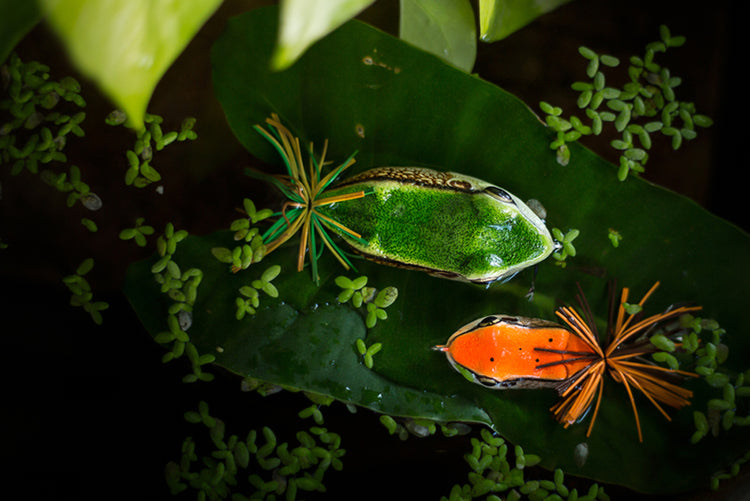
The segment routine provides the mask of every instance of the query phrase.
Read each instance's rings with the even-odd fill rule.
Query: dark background
[[[86,102],[85,139],[71,140],[66,151],[70,163],[80,165],[84,179],[104,201],[104,209],[92,214],[80,206],[66,209],[64,196],[27,173],[14,177],[1,170],[0,235],[10,246],[0,252],[0,279],[3,295],[0,326],[4,376],[2,451],[13,466],[8,480],[28,498],[115,499],[168,497],[162,474],[166,462],[179,459],[184,436],[206,437],[204,429],[185,424],[181,414],[206,399],[215,415],[226,420],[229,433],[244,433],[251,428],[270,424],[282,440],[293,440],[293,432],[313,424],[297,420],[296,413],[310,403],[302,396],[284,393],[264,398],[240,392],[238,378],[219,372],[215,383],[186,385],[179,380],[189,370],[183,362],[160,364],[161,350],[141,327],[120,291],[127,265],[152,253],[116,236],[141,215],[160,232],[167,221],[200,235],[226,226],[234,217],[234,206],[247,194],[239,171],[252,160],[235,141],[212,94],[208,54],[227,17],[262,2],[228,1],[201,31],[158,86],[148,111],[165,116],[165,129],[177,129],[182,117],[197,116],[198,141],[174,145],[157,154],[154,164],[164,177],[165,195],[124,187],[125,150],[132,147],[133,136],[126,130],[103,125],[104,116],[113,108],[91,83],[76,74],[45,25],[37,28],[17,47],[23,61],[37,59],[51,66],[53,79],[72,74],[81,81]],[[747,142],[743,122],[747,101],[740,79],[748,60],[743,42],[747,9],[743,2],[722,0],[712,2],[646,1],[613,2],[575,0],[498,43],[480,44],[475,72],[521,98],[535,111],[542,99],[574,114],[576,95],[568,85],[584,78],[585,61],[576,50],[581,44],[626,61],[631,54],[641,54],[646,43],[658,39],[658,25],[667,23],[673,35],[687,35],[687,43],[658,60],[684,81],[677,92],[678,99],[695,102],[698,112],[713,117],[715,124],[675,153],[666,141],[656,141],[643,177],[687,196],[714,213],[748,230],[750,223],[744,201]],[[324,411],[327,428],[343,434],[344,471],[327,473],[330,498],[364,499],[399,498],[434,499],[448,495],[453,484],[466,482],[467,467],[461,458],[469,449],[468,439],[412,438],[405,442],[389,436],[374,414],[362,409],[352,416],[339,403]],[[102,327],[95,326],[84,311],[68,306],[69,294],[59,281],[89,255],[97,261],[88,277],[97,298],[110,302]],[[360,17],[392,33],[397,33],[398,1],[379,0]],[[747,474],[723,484],[718,494],[705,491],[674,498],[709,499],[742,499],[749,481]],[[583,143],[609,160],[617,161],[608,137],[584,139]],[[91,235],[78,222],[88,216],[98,223],[100,231]],[[611,499],[634,499],[628,491],[610,487]]]

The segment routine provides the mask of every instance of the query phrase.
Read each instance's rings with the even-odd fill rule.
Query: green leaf
[[[76,271],[77,275],[81,276],[85,275],[93,269],[94,263],[93,258],[86,258],[78,267]]]
[[[62,40],[68,52],[80,71],[95,81],[117,106],[127,113],[132,127],[139,129],[143,127],[143,118],[153,90],[165,72],[219,5],[222,0],[132,0],[125,2],[103,2],[96,0],[39,0],[40,8]]]
[[[465,71],[470,72],[473,68],[476,57],[476,33],[474,13],[469,0],[400,0],[399,35],[402,39],[428,52],[435,54]]]
[[[276,265],[277,266],[272,266],[267,269],[263,273],[261,279],[266,282],[270,282],[271,281],[278,276],[281,270],[281,267]]]
[[[715,390],[696,377],[683,383],[695,392],[692,407],[668,411],[673,421],[667,421],[642,395],[635,395],[645,442],[639,444],[630,402],[625,389],[607,376],[597,422],[590,437],[586,437],[588,419],[564,429],[548,410],[559,398],[554,390],[489,390],[465,380],[432,345],[443,344],[455,330],[472,320],[496,313],[555,320],[555,305],[575,302],[578,282],[600,324],[608,314],[607,285],[612,280],[631,289],[631,301],[636,302],[657,279],[662,284],[643,307],[647,315],[660,312],[672,304],[687,301],[702,305],[706,317],[715,318],[727,332],[728,370],[738,370],[750,357],[750,337],[746,333],[746,298],[750,296],[750,236],[687,199],[632,175],[624,183],[616,180],[617,167],[578,144],[570,144],[573,161],[561,168],[548,146],[554,135],[523,102],[499,88],[359,22],[349,22],[310,49],[297,64],[283,72],[269,72],[278,10],[260,9],[233,19],[213,49],[214,88],[235,136],[257,157],[278,166],[271,174],[285,171],[274,149],[251,128],[275,111],[304,144],[329,140],[328,160],[339,161],[358,151],[351,175],[376,166],[420,165],[472,175],[501,186],[523,199],[536,198],[546,207],[549,227],[577,228],[576,255],[564,270],[551,259],[539,264],[533,301],[525,297],[534,274],[528,269],[509,282],[486,287],[436,278],[423,273],[356,260],[357,275],[368,276],[368,287],[396,286],[399,298],[388,308],[388,318],[366,330],[366,312],[335,300],[342,290],[334,281],[344,270],[328,252],[319,259],[320,288],[311,281],[309,271],[295,272],[298,237],[268,255],[250,277],[233,274],[211,254],[211,248],[235,246],[231,230],[183,240],[174,257],[183,269],[195,267],[205,271],[195,305],[190,337],[200,354],[215,353],[217,365],[239,375],[320,394],[392,415],[487,424],[514,445],[541,457],[541,466],[650,493],[674,493],[707,486],[712,472],[725,468],[746,452],[750,430],[737,426],[691,445],[694,410],[704,410]],[[149,269],[159,256],[130,267],[125,292],[151,335],[164,331],[169,300],[159,289]],[[273,264],[283,269],[274,282],[279,298],[265,297],[255,315],[235,320],[237,290]],[[372,369],[368,369],[355,347],[357,338],[383,344]],[[628,237],[614,250],[606,235],[610,227]],[[585,442],[590,459],[577,465],[575,451]],[[367,63],[376,51],[383,66]]]
[[[375,0],[282,0],[279,9],[280,18],[277,42],[271,61],[274,70],[283,70],[290,66],[312,45],[369,6]]]
[[[493,42],[504,38],[528,24],[538,17],[570,1],[571,0],[545,0],[539,1],[517,0],[479,0],[480,37],[483,42]]]

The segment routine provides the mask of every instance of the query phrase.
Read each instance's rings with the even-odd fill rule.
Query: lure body
[[[454,368],[471,381],[493,389],[554,387],[565,381],[590,364],[595,354],[585,342],[558,324],[544,320],[515,316],[493,315],[468,323],[453,334],[444,345],[435,346],[436,350],[443,351]]]
[[[319,212],[360,235],[360,239],[353,238],[351,234],[332,227],[356,252],[371,260],[400,267],[422,270],[436,276],[478,283],[487,283],[501,279],[508,279],[521,270],[546,259],[557,247],[543,221],[521,200],[501,188],[470,176],[415,167],[382,167],[366,171],[326,191],[326,196],[338,196],[363,190],[368,196],[320,207]]]

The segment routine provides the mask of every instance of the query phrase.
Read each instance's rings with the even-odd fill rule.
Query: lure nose
[[[449,351],[449,349],[447,345],[436,345],[431,348],[431,349],[435,351],[440,351],[445,352]]]

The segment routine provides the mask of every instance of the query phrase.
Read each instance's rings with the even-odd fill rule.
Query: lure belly
[[[554,387],[567,380],[589,365],[596,353],[582,340],[558,324],[540,319],[502,315],[494,315],[468,323],[453,334],[444,345],[436,345],[433,349],[444,352],[453,367],[471,381],[493,389]],[[545,347],[547,351],[538,351],[537,347]]]
[[[357,192],[366,192],[367,196],[319,207],[319,212],[351,231],[343,231],[331,226],[356,252],[373,261],[400,267],[425,271],[435,276],[478,283],[486,283],[511,277],[523,269],[545,260],[556,248],[556,244],[542,220],[522,201],[503,189],[478,179],[460,174],[413,167],[384,167],[368,170],[326,191],[326,196],[335,197]],[[353,239],[352,231],[362,237]]]

